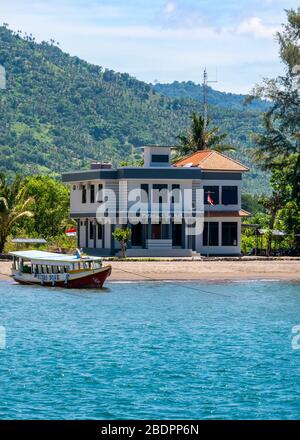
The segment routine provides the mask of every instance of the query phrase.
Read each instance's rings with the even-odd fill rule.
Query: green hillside
[[[174,81],[173,83],[156,83],[153,87],[154,90],[163,95],[172,98],[189,98],[198,101],[203,102],[203,86],[195,83],[191,81],[183,82]],[[207,100],[210,105],[215,106],[241,110],[245,109],[245,101],[246,95],[222,92],[215,90],[208,86]],[[253,110],[265,111],[269,108],[269,104],[265,101],[259,100],[254,100],[251,104],[247,104],[247,108]]]
[[[162,143],[175,144],[177,135],[189,125],[192,111],[202,112],[201,103],[193,99],[165,97],[156,92],[151,85],[137,80],[126,73],[122,74],[91,64],[62,52],[55,44],[44,42],[37,44],[32,37],[21,38],[19,34],[13,32],[4,27],[0,27],[0,64],[5,67],[7,75],[7,90],[0,90],[0,170],[15,173],[27,174],[40,173],[57,174],[63,171],[87,167],[91,160],[110,160],[115,164],[127,158],[134,147],[138,156],[140,146],[151,143]],[[249,164],[248,153],[250,145],[250,133],[261,129],[260,111],[254,109],[211,106],[209,112],[214,124],[219,125],[222,131],[227,132],[231,141],[238,149],[237,157]],[[260,172],[253,171],[247,178],[245,184],[247,191],[260,192],[266,188],[266,177]]]

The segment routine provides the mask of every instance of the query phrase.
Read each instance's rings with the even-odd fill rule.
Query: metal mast
[[[217,79],[213,81],[212,80],[208,80],[208,76],[207,71],[205,66],[203,74],[203,98],[204,118],[204,128],[208,127],[207,126],[208,118],[208,98],[207,100],[208,94],[208,83],[216,83],[218,82]]]

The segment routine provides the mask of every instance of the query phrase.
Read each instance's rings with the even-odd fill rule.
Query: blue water
[[[6,327],[6,349],[0,351],[0,419],[125,419],[129,418],[148,419],[232,419],[283,419],[300,418],[300,350],[293,350],[291,344],[291,328],[300,323],[300,285],[274,282],[251,282],[220,284],[184,283],[111,283],[103,292],[54,289],[22,286],[0,281],[0,324]]]

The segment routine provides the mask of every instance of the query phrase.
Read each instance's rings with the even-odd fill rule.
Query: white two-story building
[[[163,146],[146,146],[144,150],[144,167],[122,167],[113,169],[109,164],[93,163],[90,170],[69,172],[62,175],[63,181],[71,186],[71,217],[77,220],[77,232],[78,244],[87,254],[107,256],[119,254],[119,245],[114,239],[112,234],[119,222],[121,207],[128,206],[128,195],[132,189],[142,189],[149,199],[149,211],[147,219],[135,224],[127,223],[131,230],[131,236],[128,246],[127,256],[190,256],[198,254],[207,255],[241,255],[241,219],[249,214],[241,208],[241,192],[242,174],[249,170],[240,163],[215,151],[206,150],[195,153],[174,164],[171,164],[171,147]],[[158,216],[153,224],[151,214],[151,204],[155,191],[163,189],[174,190],[190,190],[195,200],[194,193],[202,189],[204,194],[204,227],[202,233],[190,236],[183,216],[181,222],[175,221],[171,208],[168,223]],[[110,200],[103,200],[103,190],[113,190],[117,200],[116,213],[113,223],[98,223],[97,209],[104,203],[110,204]]]

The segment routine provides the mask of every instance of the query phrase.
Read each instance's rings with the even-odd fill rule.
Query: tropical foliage
[[[36,236],[46,238],[46,239],[64,234],[66,227],[71,226],[69,218],[69,188],[60,182],[48,176],[38,176],[27,177],[24,179],[24,183],[27,193],[36,200],[32,209],[33,215],[31,218],[25,219],[22,223],[23,228],[32,236],[32,234],[36,234]]]
[[[190,81],[184,82],[173,81],[175,82],[167,84],[157,83],[152,88],[158,93],[165,96],[176,99],[191,99],[203,103],[203,86]],[[207,95],[208,105],[239,110],[245,110],[245,96],[246,95],[222,92],[215,90],[208,86],[206,86],[208,91]],[[267,101],[263,101],[259,99],[251,102],[250,108],[262,111],[266,111],[270,105]]]
[[[72,220],[69,219],[69,189],[60,182],[48,176],[37,176],[22,178],[18,176],[10,182],[3,174],[0,177],[0,253],[2,253],[5,245],[8,242],[9,249],[12,250],[11,238],[46,238],[47,244],[56,247],[72,247],[76,244],[73,238],[66,237],[65,232],[68,227],[73,225]]]
[[[273,193],[270,199],[266,201],[265,205],[269,211],[271,220],[270,227],[278,224],[291,235],[296,242],[296,237],[300,232],[300,43],[300,13],[290,9],[287,13],[287,24],[283,26],[283,31],[277,34],[281,59],[285,67],[285,75],[274,79],[265,80],[263,84],[255,88],[253,96],[266,98],[273,101],[271,106],[264,116],[264,125],[265,129],[263,133],[255,136],[257,147],[254,153],[255,160],[266,170],[271,171],[271,185]]]
[[[235,149],[230,145],[223,143],[228,134],[223,133],[219,133],[219,127],[214,127],[208,128],[211,122],[208,118],[207,122],[201,115],[197,115],[194,111],[191,117],[191,121],[192,120],[190,129],[186,134],[182,134],[177,137],[179,142],[178,155],[180,157],[193,153],[197,151],[206,150],[215,150],[221,152],[228,151],[228,150],[232,151]]]
[[[131,236],[131,232],[130,228],[125,228],[117,227],[113,233],[112,234],[112,235],[116,241],[117,240],[120,244],[121,248],[121,253],[123,258],[127,257],[126,256],[126,254],[128,242]]]
[[[24,217],[30,217],[34,215],[30,209],[34,201],[33,197],[29,197],[27,191],[22,182],[21,178],[18,175],[11,184],[8,183],[6,178],[2,173],[0,176],[0,253],[3,253],[5,243],[9,234],[14,226]]]

